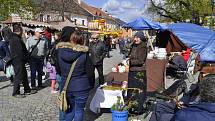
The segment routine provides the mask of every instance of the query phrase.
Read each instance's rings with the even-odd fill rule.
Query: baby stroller
[[[185,60],[184,60],[182,56],[178,55],[174,56],[169,62],[169,66],[168,64],[167,70],[166,72],[168,76],[170,76],[174,78],[181,78],[185,75],[184,74],[183,72],[187,71],[187,64]]]

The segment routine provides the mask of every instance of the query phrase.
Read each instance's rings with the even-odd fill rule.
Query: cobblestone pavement
[[[45,84],[49,87],[47,87],[41,90],[36,94],[27,96],[26,98],[20,99],[13,98],[11,95],[12,93],[12,88],[10,85],[10,81],[7,80],[4,76],[2,72],[0,72],[0,121],[58,121],[59,116],[58,115],[58,111],[57,102],[56,100],[57,94],[51,94],[51,90],[48,82],[46,80]],[[106,58],[104,62],[104,74],[106,74],[111,71],[112,66],[122,60],[122,58],[119,54],[119,50],[115,50],[111,52],[112,57],[110,58]],[[100,116],[93,113],[87,108],[86,110],[85,117],[85,121],[95,121],[93,120],[102,121],[110,121],[111,119],[111,114],[104,114]],[[95,88],[91,93],[87,106],[88,107],[89,107],[89,103],[93,96],[95,92]]]

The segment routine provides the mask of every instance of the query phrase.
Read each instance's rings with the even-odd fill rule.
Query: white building
[[[79,27],[79,26],[83,28],[87,28],[88,26],[88,22],[92,20],[93,19],[93,15],[91,15],[88,11],[84,9],[80,6],[81,2],[80,0],[70,0],[69,2],[65,0],[64,4],[64,8],[65,6],[64,10],[62,10],[63,8],[59,7],[57,7],[53,8],[52,6],[56,4],[59,4],[59,6],[63,6],[61,5],[63,4],[61,0],[55,0],[55,3],[51,3],[54,1],[44,0],[43,3],[39,3],[40,6],[43,6],[43,4],[46,4],[47,6],[45,9],[41,9],[41,11],[37,16],[37,20],[41,22],[46,22],[50,23],[59,21],[60,23],[63,19],[62,20],[63,16],[65,16],[71,20],[71,22],[72,22]],[[50,6],[48,7],[48,4]],[[61,14],[64,13],[63,15]]]

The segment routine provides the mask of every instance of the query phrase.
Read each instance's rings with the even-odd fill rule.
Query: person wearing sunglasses
[[[106,50],[105,45],[99,38],[99,34],[95,33],[94,34],[93,33],[91,37],[92,41],[91,40],[89,48],[90,56],[90,57],[94,66],[94,70],[93,68],[94,71],[96,67],[97,70],[99,75],[99,85],[105,84],[104,83],[103,67],[103,61],[106,56]]]

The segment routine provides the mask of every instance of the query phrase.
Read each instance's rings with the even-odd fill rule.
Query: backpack
[[[58,49],[57,51],[56,46],[54,46],[50,51],[49,59],[48,59],[51,65],[55,66],[55,67],[57,74],[61,75],[59,74],[61,74],[60,67],[58,61]]]
[[[49,57],[49,60],[51,64],[52,65],[56,65],[57,61],[57,51],[55,47],[53,47],[50,51],[49,55],[50,53]]]

